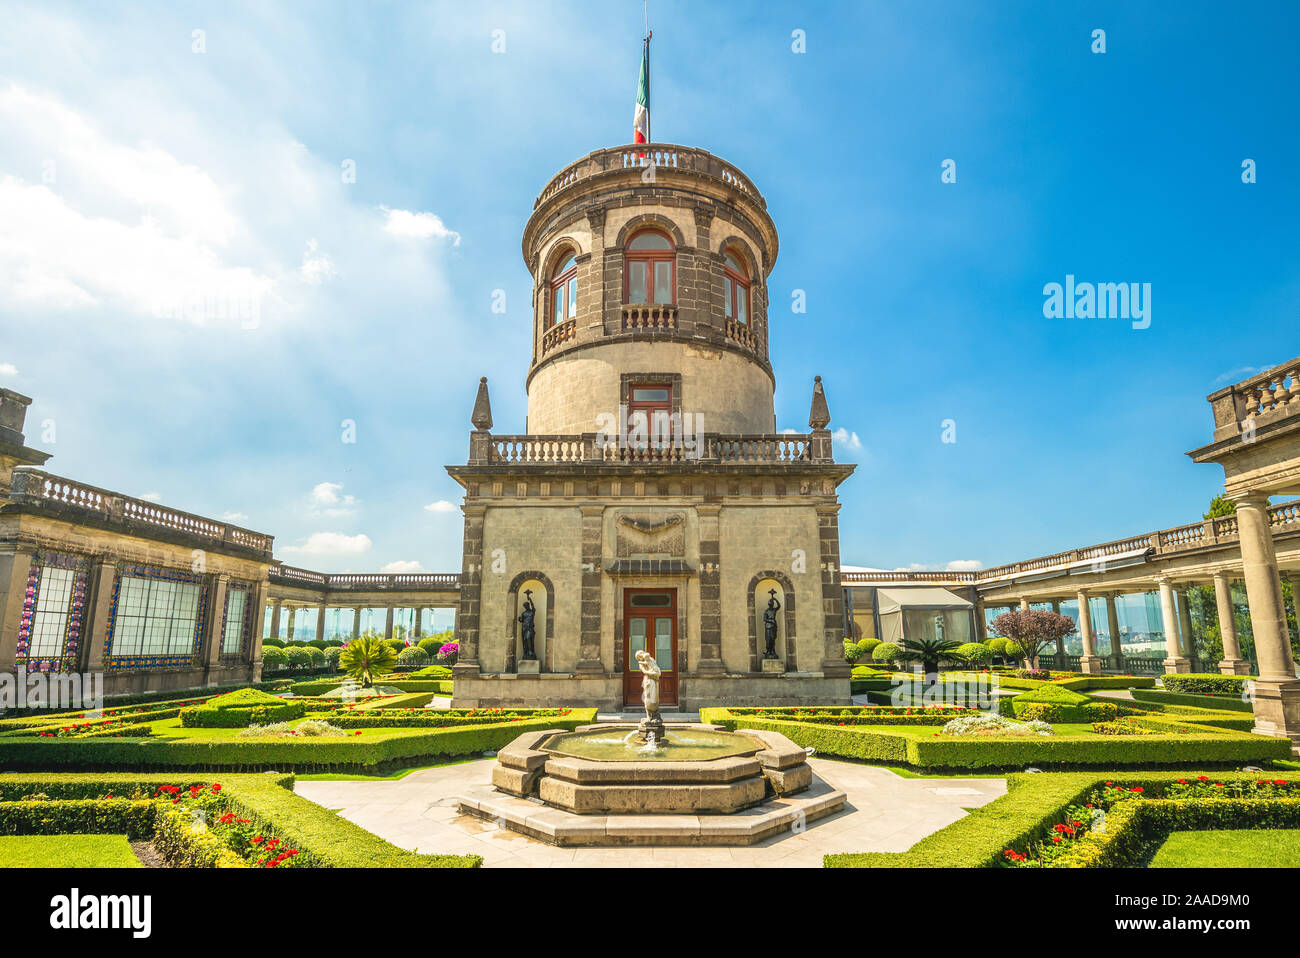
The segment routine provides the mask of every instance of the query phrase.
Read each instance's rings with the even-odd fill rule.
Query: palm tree
[[[353,678],[361,682],[363,688],[371,688],[375,678],[390,673],[397,660],[397,654],[390,645],[377,636],[364,634],[344,647],[339,656],[339,666]]]
[[[950,655],[961,643],[952,640],[940,638],[926,638],[922,639],[903,639],[898,658],[903,661],[920,661],[928,680],[930,675],[938,673],[939,662]]]

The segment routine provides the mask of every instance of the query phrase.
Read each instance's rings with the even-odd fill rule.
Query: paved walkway
[[[398,846],[427,853],[479,854],[487,867],[609,866],[722,867],[751,866],[821,867],[823,854],[845,851],[904,851],[927,835],[962,818],[966,809],[979,807],[1006,792],[1005,779],[908,779],[885,769],[813,757],[809,762],[816,775],[849,795],[844,811],[809,824],[803,832],[777,836],[748,847],[561,848],[545,844],[458,811],[454,799],[469,785],[487,782],[494,758],[415,772],[398,781],[307,781],[296,783],[295,791]]]

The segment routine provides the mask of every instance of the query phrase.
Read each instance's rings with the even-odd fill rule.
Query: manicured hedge
[[[181,725],[186,728],[245,728],[253,724],[266,724],[288,721],[303,717],[307,708],[305,703],[292,700],[276,700],[277,704],[246,707],[218,707],[211,704],[186,708],[180,711]]]
[[[1170,705],[1178,705],[1253,713],[1253,702],[1242,700],[1239,693],[1232,693],[1215,695],[1186,693],[1161,690],[1135,690],[1132,698],[1136,701]]]
[[[596,709],[575,709],[565,718],[550,717],[518,722],[433,730],[423,734],[355,739],[348,737],[325,737],[309,739],[224,739],[220,740],[99,738],[89,739],[0,739],[0,769],[74,768],[89,770],[127,767],[134,769],[170,768],[238,770],[272,769],[285,770],[373,771],[395,764],[436,757],[467,755],[498,749],[529,729],[572,728],[595,721]]]
[[[476,867],[482,863],[480,856],[421,854],[402,850],[332,812],[292,793],[293,777],[289,775],[232,775],[219,777],[223,795],[237,815],[251,819],[257,830],[276,836],[304,853],[304,862],[323,867]],[[0,776],[0,822],[4,821],[6,807],[68,805],[56,815],[69,823],[75,819],[71,807],[108,806],[109,810],[95,813],[103,816],[106,832],[136,834],[108,819],[118,806],[146,806],[160,812],[153,840],[170,864],[199,865],[244,864],[229,852],[220,856],[221,844],[209,835],[207,844],[193,838],[192,817],[184,810],[150,801],[102,798],[107,794],[154,794],[159,785],[210,784],[212,777],[196,777],[191,773],[22,773]],[[9,821],[39,821],[41,809],[21,810],[14,808]],[[54,801],[15,801],[33,793],[43,793]],[[61,833],[61,829],[47,832],[32,831],[12,832],[26,834]]]
[[[1200,694],[1209,693],[1240,696],[1245,682],[1255,680],[1250,676],[1233,676],[1214,673],[1169,673],[1161,676],[1164,687],[1167,691]]]
[[[1192,729],[1192,734],[1161,734],[1121,737],[986,737],[974,738],[939,736],[921,739],[850,726],[827,726],[811,723],[742,717],[718,718],[714,709],[701,710],[701,720],[739,729],[750,728],[778,731],[802,747],[813,746],[826,754],[859,760],[897,762],[924,768],[964,769],[981,768],[1022,768],[1028,766],[1147,766],[1259,762],[1290,757],[1290,743],[1287,739],[1238,734],[1218,729]]]
[[[405,693],[428,692],[449,697],[452,693],[452,679],[445,680],[417,678],[377,680],[376,685],[395,688]],[[342,678],[297,682],[288,689],[296,695],[318,696],[337,689],[343,682]]]
[[[1109,780],[1123,787],[1159,788],[1182,778],[1194,778],[1197,772],[1141,772],[1116,770],[1112,772],[1073,772],[1035,775],[1027,774],[1008,775],[1008,794],[976,809],[952,825],[926,837],[906,852],[892,853],[881,852],[829,854],[824,857],[825,867],[916,868],[992,867],[1003,864],[1005,849],[1025,846],[1046,836],[1069,805],[1082,802],[1091,791]],[[1107,830],[1111,830],[1121,809],[1129,805],[1162,804],[1168,800],[1145,799],[1122,803],[1107,814]],[[1253,779],[1257,776],[1247,773],[1225,773],[1219,777],[1224,781]],[[1228,805],[1226,800],[1198,800]],[[1294,781],[1294,773],[1283,776]]]

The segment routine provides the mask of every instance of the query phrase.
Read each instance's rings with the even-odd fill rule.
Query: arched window
[[[742,261],[733,251],[725,251],[724,273],[724,313],[726,318],[733,319],[747,325],[749,313],[749,280],[747,271]]]
[[[628,242],[625,252],[625,302],[629,304],[675,304],[675,251],[671,240],[663,233],[651,229],[637,234]]]
[[[553,273],[550,285],[551,291],[551,305],[549,326],[554,326],[576,316],[577,306],[577,271],[576,256],[571,253],[560,262]]]

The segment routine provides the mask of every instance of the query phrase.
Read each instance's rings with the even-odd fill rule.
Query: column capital
[[[1268,507],[1269,494],[1253,490],[1226,494],[1227,498],[1239,508],[1243,506],[1264,509]]]

